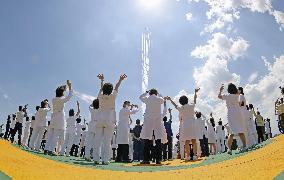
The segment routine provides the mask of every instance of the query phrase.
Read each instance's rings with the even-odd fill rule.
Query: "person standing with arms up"
[[[56,89],[56,97],[52,99],[53,111],[50,122],[48,135],[47,142],[45,148],[45,154],[56,155],[54,152],[55,152],[55,148],[57,145],[57,143],[61,143],[64,142],[64,137],[66,125],[65,114],[64,109],[65,103],[66,103],[70,100],[73,95],[73,91],[71,82],[67,79],[67,84],[69,91],[69,93],[65,98],[64,93],[66,90],[66,85],[61,86]]]
[[[231,147],[232,149],[232,144],[234,135],[239,135],[243,145],[243,149],[240,151],[242,152],[246,150],[246,139],[245,135],[246,129],[246,122],[245,124],[244,119],[242,116],[242,111],[240,106],[239,105],[239,96],[237,87],[233,84],[229,82],[227,92],[228,90],[228,94],[223,94],[224,86],[223,84],[220,88],[220,90],[218,96],[219,99],[224,100],[226,101],[226,105],[228,110],[227,116],[228,120],[228,122],[231,132],[228,139],[228,154],[232,155]]]
[[[141,133],[141,137],[144,141],[144,158],[143,162],[140,163],[143,164],[150,164],[151,139],[152,140],[154,136],[155,137],[154,142],[155,140],[155,154],[156,164],[161,164],[162,156],[162,147],[161,140],[163,137],[163,127],[161,115],[161,105],[164,103],[165,99],[160,95],[156,89],[151,89],[151,90],[144,93],[139,97],[142,102],[146,104],[146,108],[144,116],[144,122],[143,127]]]
[[[97,122],[96,120],[95,129],[96,134],[95,136],[94,159],[94,164],[98,164],[100,160],[100,153],[98,152],[101,152],[102,162],[103,165],[108,165],[109,163],[110,157],[111,141],[114,130],[114,129],[116,122],[116,118],[115,103],[118,92],[118,90],[120,86],[122,81],[126,79],[127,77],[125,74],[121,75],[113,91],[113,85],[110,83],[104,83],[104,75],[99,73],[98,77],[101,81],[101,85],[100,90],[98,95],[99,103],[99,116]]]

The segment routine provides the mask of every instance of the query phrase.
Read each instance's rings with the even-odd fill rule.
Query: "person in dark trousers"
[[[141,132],[142,128],[141,124],[140,126],[140,121],[138,118],[136,121],[136,125],[133,129],[133,135],[134,133],[133,140],[133,151],[134,149],[133,156],[133,160],[135,161],[139,161],[143,160],[143,141],[140,137]]]
[[[169,108],[168,111],[170,115],[170,118],[167,122],[167,117],[166,115],[163,119],[165,128],[166,129],[167,137],[168,142],[167,143],[162,145],[163,155],[163,160],[172,160],[173,141],[173,137],[172,126],[171,127],[172,123],[172,109]]]
[[[255,114],[254,108],[253,111],[255,118],[256,122],[256,126],[258,137],[258,143],[260,143],[266,140],[264,138],[265,130],[265,126],[263,118],[258,110]]]
[[[7,140],[10,134],[10,129],[11,119],[11,115],[8,115],[6,126],[5,134],[4,135],[4,139],[6,139]]]
[[[16,122],[14,132],[14,136],[17,132],[18,134],[18,145],[21,145],[22,135],[23,121],[24,119],[27,115],[26,111],[27,109],[27,105],[25,105],[24,108],[21,106],[19,106],[19,110],[16,114]],[[13,143],[14,141],[14,137],[13,135],[12,142]]]

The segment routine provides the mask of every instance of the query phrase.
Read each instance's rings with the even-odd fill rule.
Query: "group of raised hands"
[[[127,78],[127,75],[126,74],[122,74],[122,76],[121,74],[119,80],[122,81]],[[97,76],[99,79],[99,80],[104,81],[104,74],[100,74]]]

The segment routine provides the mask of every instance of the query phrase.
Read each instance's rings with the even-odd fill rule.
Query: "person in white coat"
[[[222,153],[225,152],[225,134],[224,125],[223,127],[222,123],[221,119],[220,119],[216,128],[217,144],[217,151],[218,153]]]
[[[55,148],[57,145],[57,143],[60,144],[64,142],[64,138],[66,125],[65,114],[64,109],[65,103],[66,103],[70,100],[73,95],[73,91],[71,82],[67,79],[67,85],[69,89],[69,94],[65,97],[64,98],[64,93],[66,90],[66,85],[58,87],[56,90],[56,97],[52,99],[53,111],[50,122],[48,135],[47,142],[45,148],[45,154],[53,155],[57,155],[53,152],[55,152]]]
[[[248,124],[248,147],[254,147],[258,142],[258,137],[256,128],[256,124],[254,118],[254,112],[253,108],[254,108],[252,104],[249,104],[247,107]]]
[[[155,149],[154,158],[156,160],[156,164],[161,164],[162,156],[162,147],[161,140],[163,137],[163,129],[164,127],[161,116],[161,105],[164,103],[165,99],[160,95],[156,89],[151,89],[151,90],[144,93],[139,97],[142,102],[146,104],[146,108],[144,116],[144,122],[143,127],[141,133],[141,137],[144,141],[144,158],[143,162],[140,163],[143,164],[150,164],[151,139],[152,141],[153,139],[155,145]]]
[[[118,148],[117,153],[116,162],[130,162],[129,159],[129,140],[130,126],[132,123],[130,116],[138,112],[139,110],[137,105],[131,105],[129,101],[125,101],[123,104],[123,108],[120,110],[119,115],[119,119],[117,129],[117,140]]]
[[[213,155],[217,153],[216,142],[217,142],[217,138],[215,130],[215,121],[212,114],[211,112],[209,120],[207,118],[206,122],[207,126],[208,139],[209,149],[211,154],[213,154]]]
[[[197,99],[197,94],[200,89],[201,88],[196,88],[195,91],[194,95],[193,104],[189,104],[187,96],[181,96],[179,99],[179,103],[181,104],[180,108],[169,96],[168,98],[176,109],[179,111],[179,115],[181,119],[180,124],[181,122],[180,129],[180,140],[185,142],[186,161],[187,161],[191,160],[190,153],[190,144],[192,144],[193,155],[192,160],[196,160],[198,159],[197,154],[197,146],[196,142],[197,136],[195,125],[195,107]],[[182,151],[181,154],[183,153]]]
[[[98,152],[101,152],[102,162],[103,165],[108,165],[110,160],[111,141],[114,130],[114,129],[116,122],[116,118],[115,103],[118,92],[118,90],[122,81],[128,77],[125,74],[121,75],[113,91],[113,85],[110,83],[105,83],[104,85],[104,75],[99,73],[98,77],[101,81],[101,88],[98,95],[99,103],[99,116],[96,122],[95,127],[96,136],[95,134],[94,160],[94,164],[98,164],[100,160],[100,153]]]
[[[22,145],[25,147],[27,147],[28,142],[28,138],[30,133],[31,122],[29,117],[26,117],[25,127],[24,131],[24,135],[22,141]]]
[[[32,149],[36,149],[34,150],[39,151],[43,136],[48,124],[47,115],[51,110],[51,109],[48,103],[48,100],[45,100],[41,102],[41,104],[40,108],[38,108],[36,113],[35,114],[35,118],[32,135],[30,140],[29,147]]]
[[[81,141],[83,131],[84,127],[85,129],[86,127],[85,121],[86,123],[85,119],[83,124],[80,116],[76,120],[77,124],[76,122],[76,128],[75,135],[72,148],[71,150],[71,154],[69,155],[78,157],[79,155],[79,153]]]
[[[89,107],[89,109],[91,116],[91,120],[88,124],[88,130],[86,136],[85,154],[85,158],[87,161],[91,161],[91,150],[93,152],[93,156],[92,157],[94,157],[94,153],[95,137],[95,124],[98,118],[99,104],[99,99],[95,99]]]
[[[77,100],[77,111],[75,115],[74,109],[70,109],[69,112],[69,116],[66,121],[67,127],[66,125],[66,130],[64,143],[61,149],[60,155],[63,156],[66,154],[66,156],[70,156],[70,154],[69,154],[73,144],[76,133],[76,119],[79,117],[80,113],[80,104]]]
[[[243,118],[242,117],[242,111],[240,106],[239,105],[239,96],[237,87],[233,84],[231,82],[228,86],[228,94],[223,94],[224,86],[223,84],[220,88],[220,91],[218,95],[218,98],[226,101],[226,105],[228,110],[228,123],[230,127],[231,131],[232,134],[229,135],[228,142],[228,154],[232,154],[231,148],[233,140],[234,135],[239,135],[243,145],[243,149],[240,151],[242,152],[246,150],[246,139],[245,135],[246,129],[246,123],[245,123]]]

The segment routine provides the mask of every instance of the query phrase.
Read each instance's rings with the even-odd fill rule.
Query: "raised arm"
[[[139,99],[143,102],[145,103],[147,99],[148,90],[147,92],[146,90],[146,92],[141,95],[140,95]]]
[[[170,122],[172,122],[172,109],[170,107],[168,110],[170,116],[169,121]]]
[[[78,100],[77,103],[77,111],[76,116],[78,117],[80,114],[80,104]]]
[[[118,93],[118,90],[120,86],[122,81],[128,77],[126,76],[128,75],[125,74],[121,75],[116,85],[114,91],[115,89]]]
[[[67,85],[69,90],[69,94],[63,99],[64,103],[68,102],[71,98],[73,95],[72,83],[68,80],[67,81]]]
[[[201,88],[197,88],[195,89],[194,100],[194,104],[196,104],[197,100],[197,94],[200,89]]]
[[[223,100],[223,96],[222,93],[224,89],[224,84],[222,84],[222,87],[221,85],[220,90],[218,96],[219,99]]]
[[[164,107],[163,111],[162,118],[166,116],[167,112],[167,108],[166,101],[164,101]]]
[[[172,98],[168,96],[167,98],[166,96],[167,100],[169,100],[176,109],[178,109],[178,105],[171,99]]]
[[[102,91],[104,84],[104,74],[100,74],[97,76],[101,82],[100,85],[100,89],[98,95],[99,96],[102,92]]]
[[[139,110],[138,105],[133,105],[131,106],[130,115],[132,114],[136,114],[135,113],[139,112]],[[134,107],[134,108],[133,109],[133,107]]]

